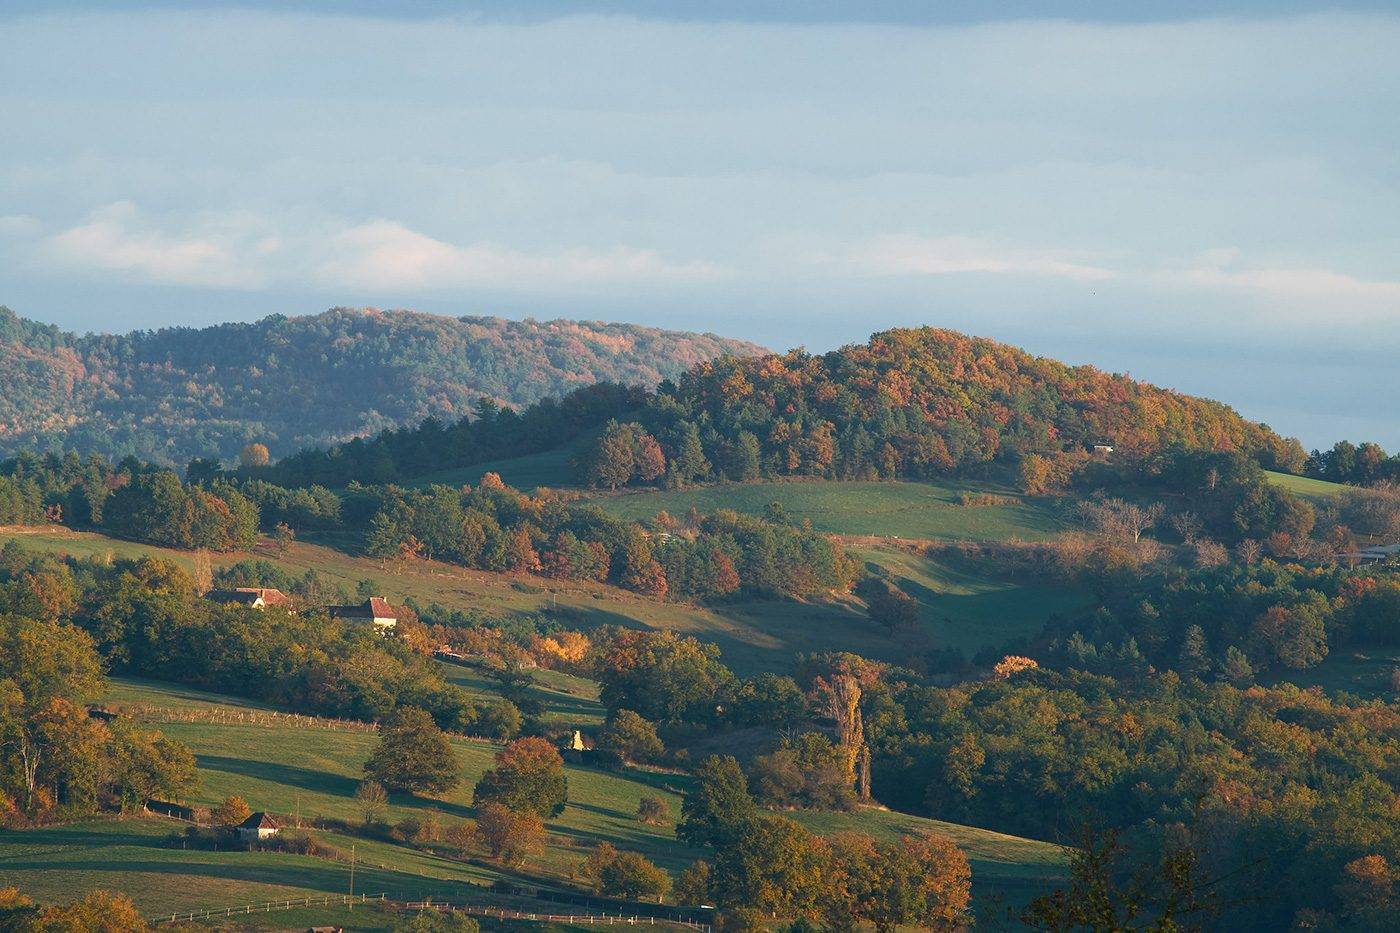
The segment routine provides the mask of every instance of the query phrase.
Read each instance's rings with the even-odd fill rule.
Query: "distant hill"
[[[997,342],[932,327],[878,332],[867,341],[816,356],[800,349],[779,355],[726,355],[701,362],[653,391],[620,398],[605,386],[572,395],[561,405],[537,405],[513,417],[390,433],[330,450],[307,450],[284,459],[267,478],[285,485],[409,482],[424,476],[447,482],[469,481],[470,467],[484,464],[520,477],[514,458],[532,457],[526,484],[683,487],[714,482],[804,477],[835,480],[932,479],[951,476],[985,477],[994,464],[1022,465],[1030,455],[1083,464],[1093,447],[1112,447],[1116,462],[1136,463],[1173,449],[1240,453],[1268,469],[1297,474],[1307,458],[1300,444],[1242,416],[1221,402],[1187,395],[1089,366],[1072,366]]]
[[[451,318],[407,311],[335,309],[313,316],[272,316],[256,322],[128,333],[77,335],[22,318],[0,306],[0,456],[22,448],[73,449],[181,465],[197,455],[233,459],[246,442],[264,442],[276,457],[304,447],[331,444],[434,417],[455,422],[482,396],[518,407],[601,381],[650,386],[721,354],[752,355],[763,351],[752,344],[705,335],[602,322],[507,320],[491,317]]]
[[[817,356],[799,350],[760,358],[726,358],[700,364],[680,379],[646,425],[658,433],[668,458],[682,456],[687,424],[696,427],[711,468],[734,480],[752,476],[806,475],[840,479],[947,475],[993,461],[1106,445],[1134,458],[1175,446],[1198,450],[1239,451],[1269,467],[1296,472],[1304,460],[1301,445],[1245,418],[1221,402],[1183,394],[1124,376],[1035,356],[1009,345],[948,330],[926,327],[878,332],[867,341]]]

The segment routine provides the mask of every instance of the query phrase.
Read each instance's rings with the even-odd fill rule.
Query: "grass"
[[[487,472],[496,472],[507,485],[524,491],[544,486],[557,487],[570,485],[574,479],[572,463],[578,444],[571,445],[527,456],[490,461],[470,466],[440,471],[417,477],[407,484],[418,489],[437,484],[455,487],[477,484]]]
[[[810,519],[814,529],[824,533],[916,539],[989,540],[1045,540],[1062,530],[1061,522],[1045,502],[1019,496],[1010,487],[990,482],[950,480],[934,483],[897,481],[875,482],[766,482],[699,487],[679,490],[653,490],[596,496],[588,500],[625,519],[648,519],[663,510],[678,517],[694,506],[704,513],[723,507],[759,516],[770,503],[779,503],[794,520]],[[963,505],[962,496],[1003,496],[1007,501],[984,505]]]
[[[348,891],[349,865],[342,861],[265,852],[185,850],[166,841],[182,824],[154,818],[92,819],[76,824],[0,834],[0,878],[41,900],[70,899],[94,888],[123,891],[148,915]],[[163,733],[188,744],[197,755],[200,783],[186,802],[209,807],[232,793],[245,797],[253,808],[296,816],[312,826],[325,819],[358,820],[359,808],[352,797],[377,736],[360,730],[299,728],[285,723],[265,725],[167,721],[153,715]],[[637,851],[674,873],[699,855],[674,839],[672,826],[648,827],[634,818],[641,796],[660,796],[675,818],[688,776],[637,769],[615,772],[568,765],[570,805],[550,823],[546,853],[529,868],[532,874],[557,881],[600,840]],[[1051,844],[875,809],[846,813],[799,813],[792,816],[819,834],[856,828],[884,838],[927,830],[946,832],[961,844],[973,863],[975,892],[1019,899],[1061,871],[1064,852]],[[344,855],[356,848],[356,890],[403,898],[476,896],[502,873],[492,862],[449,859],[396,844],[320,831],[320,839]],[[494,744],[458,738],[452,741],[462,763],[463,784],[432,799],[394,795],[387,816],[393,822],[434,808],[449,823],[471,818],[470,790],[497,750]],[[182,709],[234,709],[244,704],[238,699],[147,681],[114,678],[106,700]]]
[[[1330,693],[1344,691],[1363,698],[1393,700],[1397,691],[1391,677],[1400,667],[1400,648],[1392,646],[1349,646],[1341,649],[1333,649],[1320,664],[1302,671],[1274,672],[1261,678],[1261,682],[1270,686],[1282,683],[1291,683],[1303,688],[1319,687]]]
[[[489,616],[508,617],[524,613],[540,613],[567,628],[587,629],[604,624],[674,631],[718,644],[726,663],[741,674],[791,670],[799,653],[846,649],[877,660],[908,661],[910,646],[906,641],[889,637],[870,622],[859,602],[845,597],[810,601],[743,601],[703,607],[656,601],[610,586],[532,578],[524,588],[513,578],[430,561],[386,562],[357,556],[319,544],[299,540],[281,554],[264,541],[255,552],[212,556],[217,568],[251,557],[265,558],[298,577],[310,568],[349,590],[366,578],[386,597],[478,611]],[[931,577],[948,572],[915,566],[905,587],[925,601],[926,634],[932,647],[951,645],[970,651],[1026,631],[1049,614],[1041,611],[1042,595],[1057,605],[1049,591],[990,583],[979,593],[971,577],[930,584]],[[160,556],[191,569],[191,553],[113,539],[100,534],[45,527],[0,529],[0,545],[12,538],[32,550],[96,557]],[[827,484],[774,484],[818,488]],[[875,551],[903,552],[872,546]],[[907,558],[889,558],[897,565]]]
[[[599,688],[595,682],[556,671],[537,669],[531,672],[533,683],[526,692],[544,705],[544,720],[574,727],[587,727],[601,724],[605,717],[604,708],[598,700]],[[453,663],[439,662],[439,671],[446,680],[461,687],[476,697],[492,698],[500,695],[497,683],[479,669]]]
[[[970,655],[986,645],[1000,645],[1013,638],[1031,636],[1039,632],[1051,616],[1073,614],[1088,602],[1088,594],[1066,586],[1035,585],[978,576],[907,550],[884,547],[851,548],[851,555],[865,562],[868,569],[884,571],[902,590],[920,603],[922,628],[933,646],[957,648]]]
[[[1325,502],[1352,488],[1345,485],[1306,477],[1270,471],[1265,472],[1271,482],[1299,496],[1314,502]]]

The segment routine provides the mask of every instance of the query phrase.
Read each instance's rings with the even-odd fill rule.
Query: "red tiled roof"
[[[209,598],[217,602],[250,605],[260,599],[268,606],[291,606],[292,600],[278,589],[271,588],[239,587],[232,590],[214,590],[209,593]]]

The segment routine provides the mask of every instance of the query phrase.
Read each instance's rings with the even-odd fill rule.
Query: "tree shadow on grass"
[[[246,759],[219,755],[199,754],[196,759],[200,768],[214,770],[336,796],[353,797],[359,781],[348,776],[281,763]]]
[[[203,768],[265,781],[275,784],[340,798],[348,805],[353,805],[353,799],[360,782],[359,778],[275,762],[257,761],[233,757],[201,754],[197,756],[198,765]],[[474,810],[468,806],[438,799],[396,793],[391,796],[391,804],[396,807],[420,810],[435,809],[445,814],[464,818],[474,815]]]

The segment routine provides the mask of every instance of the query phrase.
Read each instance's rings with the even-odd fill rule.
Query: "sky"
[[[0,305],[71,330],[121,331],[365,306],[513,317],[606,319],[715,332],[781,348],[826,350],[892,326],[941,325],[1218,399],[1316,448],[1344,437],[1400,447],[1400,54],[1400,14],[1392,4],[1031,2],[763,2],[367,2],[0,2]]]

